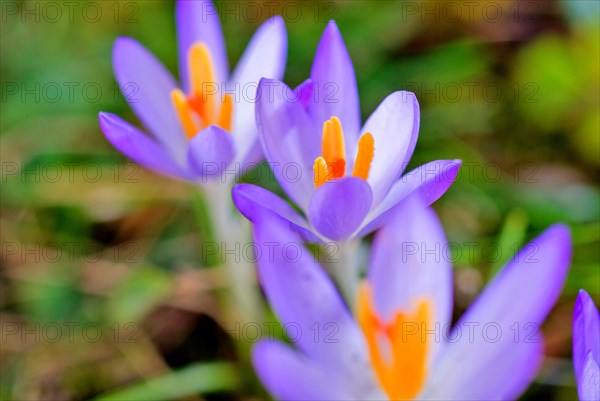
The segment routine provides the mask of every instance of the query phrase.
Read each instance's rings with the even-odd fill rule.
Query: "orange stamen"
[[[426,365],[428,353],[427,338],[422,335],[427,324],[431,323],[431,316],[430,303],[426,300],[419,303],[415,311],[411,313],[398,311],[391,322],[383,322],[374,310],[372,302],[372,291],[370,286],[366,283],[360,287],[357,312],[357,319],[365,335],[369,349],[373,367],[382,387],[391,399],[414,399],[424,385],[427,373]],[[388,341],[389,347],[381,347],[381,341]],[[387,348],[390,355],[384,354]]]
[[[338,178],[343,177],[345,172],[341,167],[345,167],[345,149],[344,138],[341,123],[337,117],[332,117],[331,119],[324,123],[323,129],[322,146],[322,156],[328,164],[332,173],[332,178]]]
[[[233,101],[230,93],[224,96],[218,109],[218,89],[214,66],[208,46],[200,41],[192,45],[188,52],[188,68],[190,76],[190,93],[186,96],[179,90],[174,90],[171,94],[173,104],[188,139],[192,138],[201,130],[213,124],[217,125],[228,131],[232,129]]]
[[[172,102],[181,122],[184,131],[189,139],[193,138],[199,130],[199,129],[194,121],[192,114],[192,110],[190,108],[186,98],[182,91],[178,89],[174,89],[171,93]]]
[[[323,124],[322,141],[322,154],[314,163],[314,181],[317,188],[326,182],[330,180],[344,177],[346,168],[346,155],[343,131],[340,120],[334,116]],[[366,180],[369,174],[371,165],[374,155],[374,138],[370,133],[366,133],[359,138],[358,147],[358,153],[352,175],[359,178]],[[317,173],[322,175],[324,171],[328,174],[317,177]],[[322,165],[324,161],[326,170]]]
[[[324,183],[325,183],[329,175],[328,166],[324,158],[320,156],[315,159],[314,166],[314,180],[316,188],[318,188]]]
[[[358,144],[358,151],[355,163],[352,174],[354,177],[358,177],[364,179],[362,180],[367,180],[370,170],[371,165],[374,155],[374,140],[373,136],[369,133],[364,133],[360,138]]]
[[[217,125],[228,131],[231,131],[232,125],[233,101],[232,95],[228,93],[224,95],[224,96],[219,115]]]
[[[191,95],[199,98],[203,111],[199,113],[203,121],[203,125],[207,126],[214,123],[216,94],[211,91],[209,87],[216,85],[215,75],[212,60],[209,49],[205,43],[198,42],[192,45],[188,53],[188,64],[190,76],[191,88]]]
[[[203,100],[202,95],[190,94],[187,99],[189,106],[200,118],[201,126],[201,130],[211,124],[213,117],[207,113],[210,111],[205,107],[205,100]]]

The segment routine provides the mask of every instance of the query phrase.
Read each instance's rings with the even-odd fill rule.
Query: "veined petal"
[[[396,210],[403,207],[403,200],[412,194],[418,193],[420,198],[426,206],[429,206],[442,196],[449,188],[455,179],[462,162],[459,160],[438,160],[426,164],[416,168],[403,176],[392,185],[387,195],[370,213],[365,220],[362,227],[357,235],[359,237],[366,235],[380,227]]]
[[[581,289],[578,295],[573,315],[573,360],[576,379],[580,379],[582,375],[587,355],[590,351],[597,364],[600,360],[600,318],[598,310],[588,293]]]
[[[371,188],[363,179],[352,177],[347,177],[339,180],[329,181],[321,186],[314,194],[310,202],[308,213],[309,220],[318,232],[331,240],[340,241],[348,238],[360,225],[371,208],[372,198]]]
[[[185,92],[189,92],[190,87],[188,67],[188,52],[192,44],[196,42],[203,42],[208,46],[214,64],[217,84],[224,84],[227,80],[229,70],[224,39],[218,14],[214,5],[211,0],[178,0],[176,6],[176,19],[179,62],[180,79]]]
[[[363,128],[362,133],[370,132],[373,136],[375,145],[375,154],[369,174],[368,181],[373,190],[374,198],[374,205],[378,205],[380,201],[384,199],[393,183],[397,181],[411,157],[417,140],[419,128],[419,107],[415,94],[405,91],[398,91],[387,96],[369,118]]]
[[[600,368],[598,363],[594,358],[591,352],[588,352],[583,364],[581,375],[578,379],[577,383],[578,387],[578,393],[580,401],[595,401],[600,400]]]
[[[452,268],[445,235],[440,222],[432,209],[427,207],[418,196],[411,196],[403,205],[377,233],[374,240],[367,278],[372,285],[375,307],[382,318],[386,321],[392,321],[395,314],[399,311],[412,311],[419,301],[428,300],[432,309],[432,323],[427,329],[441,333],[442,328],[450,324],[453,306],[453,291]],[[433,358],[441,342],[441,334],[437,341],[430,341],[434,350],[428,355]]]
[[[185,137],[178,118],[171,102],[171,93],[177,86],[173,78],[156,57],[134,39],[122,37],[115,41],[112,54],[115,77],[124,96],[140,120],[161,144],[179,161],[185,155]]]
[[[232,196],[234,203],[238,209],[246,218],[252,222],[256,222],[260,215],[265,210],[271,211],[290,223],[290,228],[299,234],[305,241],[312,242],[319,242],[322,240],[312,232],[305,218],[299,214],[285,201],[278,196],[263,188],[252,184],[238,184],[233,187]]]
[[[216,179],[224,178],[220,175],[233,160],[235,155],[235,147],[231,134],[218,126],[212,125],[201,131],[190,140],[188,148],[188,161],[191,170],[201,177]]]
[[[171,157],[163,148],[138,129],[115,115],[108,113],[99,113],[99,119],[100,127],[108,140],[119,151],[135,162],[147,168],[159,173],[186,179],[190,179],[190,177]]]
[[[336,372],[315,363],[290,347],[278,341],[261,340],[254,348],[252,352],[252,358],[255,369],[261,381],[275,399],[285,401],[290,400],[313,400],[317,401],[332,400],[352,400],[357,398],[351,394],[348,387],[342,378]]]
[[[347,389],[350,394],[370,394],[377,385],[370,367],[368,352],[364,337],[331,280],[315,260],[314,256],[303,246],[298,235],[289,230],[280,218],[271,213],[262,213],[254,222],[254,237],[257,247],[257,261],[259,278],[268,300],[294,343],[305,353],[309,360],[322,367],[349,379]]]
[[[287,36],[283,19],[278,16],[265,21],[256,32],[248,45],[233,74],[230,84],[236,85],[236,91],[240,91],[237,96],[238,100],[234,106],[233,121],[233,130],[239,150],[237,160],[245,160],[252,146],[257,140],[256,119],[255,115],[256,91],[259,81],[262,77],[275,79],[279,80],[283,78],[285,67],[287,51]]]
[[[266,158],[270,164],[277,180],[289,197],[303,209],[307,209],[314,187],[312,168],[314,160],[320,153],[320,132],[313,127],[312,123],[302,105],[295,96],[293,91],[282,82],[263,78],[260,82],[257,94],[257,120],[259,132]]]
[[[309,107],[309,111],[315,123],[320,128],[324,122],[334,116],[338,117],[342,124],[347,144],[352,145],[356,143],[360,127],[360,114],[358,93],[354,68],[340,32],[335,22],[330,20],[323,34],[316,52],[311,72],[311,78],[316,86],[317,96],[313,98]]]
[[[494,395],[505,387],[505,382],[515,376],[521,375],[523,367],[510,356],[519,353],[514,350],[522,344],[530,344],[540,341],[538,334],[540,326],[557,299],[563,285],[571,258],[571,244],[569,230],[564,225],[555,225],[525,246],[494,279],[462,317],[450,334],[446,334],[447,341],[431,379],[434,387],[446,386],[445,390],[461,399],[465,399],[466,395],[481,395],[480,399],[498,398]],[[469,390],[473,385],[474,377],[480,378],[482,370],[493,369],[493,385],[489,385],[479,393]],[[511,364],[501,369],[506,375],[499,375],[497,369],[500,363]],[[458,360],[465,369],[455,369]]]

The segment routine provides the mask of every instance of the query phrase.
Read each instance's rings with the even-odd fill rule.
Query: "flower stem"
[[[351,309],[354,307],[358,290],[358,286],[360,281],[360,269],[361,263],[360,252],[360,240],[354,240],[350,241],[337,243],[335,249],[335,254],[329,256],[331,263],[327,266],[342,295]]]
[[[247,258],[252,256],[246,254],[245,250],[250,242],[250,233],[249,224],[234,214],[234,208],[231,197],[231,186],[226,183],[217,182],[213,183],[204,183],[201,187],[205,209],[203,214],[210,222],[210,234],[204,237],[203,241],[213,243],[218,251],[213,255],[203,255],[204,259],[224,270],[229,287],[225,304],[227,317],[230,322],[243,324],[251,322],[262,323],[261,302],[260,295],[256,283],[254,264]]]

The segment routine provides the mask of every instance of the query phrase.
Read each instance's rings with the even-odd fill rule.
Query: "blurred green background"
[[[96,2],[2,1],[1,50],[2,103],[1,118],[2,209],[0,215],[2,251],[0,276],[1,302],[0,398],[8,400],[85,400],[127,385],[135,386],[117,396],[121,399],[148,399],[149,395],[166,399],[245,399],[266,397],[230,338],[236,328],[224,327],[218,299],[223,277],[206,265],[197,224],[200,214],[189,185],[162,177],[134,165],[111,147],[97,125],[97,112],[109,110],[135,123],[135,117],[118,92],[111,70],[111,46],[118,35],[135,37],[177,73],[173,1],[107,1]],[[328,19],[336,19],[355,65],[364,119],[392,90],[414,90],[421,104],[421,132],[410,168],[434,159],[459,158],[464,162],[458,181],[436,205],[451,242],[458,244],[454,256],[457,317],[518,247],[555,221],[569,223],[575,243],[574,260],[563,295],[542,329],[547,337],[544,367],[523,399],[568,400],[577,398],[570,363],[571,315],[577,290],[585,287],[598,303],[600,295],[600,197],[598,189],[600,174],[600,42],[598,1],[543,1],[417,2],[349,0],[328,2],[218,2],[230,61],[234,65],[257,26],[273,13],[284,15],[290,41],[286,82],[294,87],[308,76],[318,40]],[[158,376],[146,386],[137,385]],[[473,242],[473,252],[464,251]],[[261,183],[275,189],[274,183]]]

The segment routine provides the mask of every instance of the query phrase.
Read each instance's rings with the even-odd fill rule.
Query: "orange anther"
[[[190,107],[186,98],[182,91],[178,89],[174,89],[171,93],[172,102],[176,111],[178,115],[184,131],[189,139],[193,138],[199,130],[199,129],[194,121]]]
[[[314,182],[317,189],[324,183],[325,183],[328,178],[329,174],[328,170],[328,166],[325,160],[321,155],[315,159],[313,167],[314,169]]]
[[[188,65],[191,89],[187,97],[178,89],[172,91],[171,95],[173,104],[188,139],[192,138],[201,130],[213,124],[215,124],[230,132],[232,127],[233,103],[231,95],[226,93],[222,101],[217,115],[218,87],[216,80],[215,71],[209,48],[204,42],[195,42],[188,51]]]
[[[399,399],[406,400],[414,399],[424,385],[427,374],[427,359],[429,348],[429,344],[421,338],[420,334],[404,332],[409,327],[418,327],[419,333],[432,323],[430,301],[424,300],[417,304],[416,310],[411,313],[397,311],[391,322],[383,322],[374,310],[372,288],[365,282],[360,288],[357,309],[357,319],[365,335],[369,349],[373,367],[382,387],[390,398],[395,400]],[[381,347],[383,341],[387,342],[387,346]]]
[[[322,156],[328,164],[337,162],[335,161],[342,158],[345,162],[345,146],[343,132],[340,121],[337,117],[333,117],[324,123],[322,141]],[[342,171],[340,176],[345,175]]]
[[[233,101],[231,94],[227,93],[224,97],[217,122],[217,125],[228,131],[231,131],[232,125]]]
[[[370,170],[371,165],[374,155],[374,140],[373,136],[369,133],[364,133],[360,138],[358,144],[358,151],[355,163],[352,174],[353,176],[361,178],[364,180],[367,180]]]

